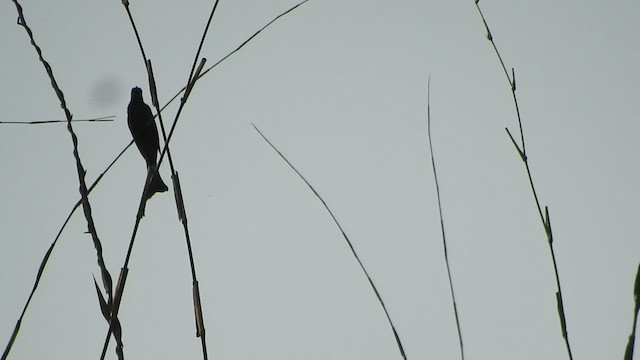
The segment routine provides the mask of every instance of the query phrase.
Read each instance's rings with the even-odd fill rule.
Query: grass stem
[[[459,316],[452,278],[449,259],[442,208],[440,191],[436,168],[435,159],[433,148],[433,143],[431,133],[430,96],[430,88],[431,76],[429,76],[427,91],[427,129],[430,155],[432,166],[436,190],[439,215],[443,246],[444,255],[448,278],[449,286],[455,318],[461,356],[461,359],[464,360],[464,348]]]
[[[493,36],[490,30],[486,20],[479,6],[479,0],[475,0],[475,4],[483,22],[487,34],[487,38],[491,43],[509,84],[515,108],[520,134],[520,144],[516,143],[508,128],[506,130],[525,167],[530,186],[540,218],[546,234],[553,265],[556,284],[556,300],[557,310],[561,328],[561,332],[564,340],[569,360],[573,359],[567,328],[564,303],[558,267],[555,253],[553,245],[553,237],[549,215],[549,209],[545,206],[544,216],[533,179],[525,144],[525,139],[521,116],[516,93],[515,71],[512,67],[512,74],[511,77],[497,47]]]
[[[73,155],[75,160],[81,198],[81,202],[87,226],[96,250],[97,262],[101,272],[102,281],[108,296],[109,302],[111,302],[113,294],[112,287],[112,279],[110,274],[106,267],[102,253],[102,245],[97,233],[93,219],[91,205],[88,196],[89,191],[86,184],[85,177],[86,171],[83,167],[78,148],[78,139],[73,129],[72,120],[73,116],[68,108],[63,92],[60,88],[53,73],[53,70],[49,63],[44,59],[41,48],[37,45],[32,31],[28,25],[24,16],[23,9],[17,0],[13,0],[18,13],[18,25],[22,26],[28,34],[30,41],[36,52],[50,80],[51,85],[59,100],[67,121],[67,129],[70,135],[73,145]],[[17,335],[21,320],[19,320],[15,328],[10,341],[1,359],[5,360]],[[42,264],[36,282],[36,287],[44,268]],[[52,250],[51,246],[45,257],[45,264]]]
[[[385,304],[378,290],[359,257],[352,243],[330,208],[325,201],[316,190],[309,182],[293,165],[253,123],[252,125],[254,128],[260,135],[271,147],[304,182],[320,201],[329,214],[341,233],[348,245],[353,255],[367,279],[381,306],[385,314],[392,331],[400,353],[403,359],[407,359],[401,340],[398,334]]]

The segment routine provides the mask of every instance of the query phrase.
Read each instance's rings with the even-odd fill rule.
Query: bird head
[[[131,91],[131,100],[138,100],[142,101],[142,89],[138,87],[134,87]]]

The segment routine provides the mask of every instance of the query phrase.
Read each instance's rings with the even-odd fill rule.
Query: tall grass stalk
[[[443,243],[443,248],[444,256],[447,272],[450,291],[455,318],[460,350],[461,358],[463,360],[465,359],[463,341],[459,317],[455,293],[454,290],[448,254],[448,250],[445,231],[441,201],[440,191],[436,168],[435,159],[433,148],[433,143],[431,133],[430,93],[430,88],[431,76],[429,76],[427,90],[427,130],[429,145],[430,156],[435,184],[440,222],[441,231]]]
[[[510,75],[497,47],[492,34],[485,18],[479,6],[479,0],[473,0],[483,22],[486,32],[486,36],[492,45],[504,72],[511,91],[517,117],[520,134],[520,144],[515,140],[508,128],[505,129],[508,135],[519,155],[524,165],[541,222],[545,231],[553,265],[556,283],[556,297],[557,311],[560,323],[561,331],[566,347],[567,353],[570,360],[573,359],[567,328],[564,303],[559,273],[553,243],[553,236],[548,206],[546,206],[542,209],[532,176],[525,144],[525,139],[521,117],[516,92],[516,84],[515,71],[512,67]]]
[[[320,201],[323,205],[340,231],[348,245],[353,255],[367,279],[379,302],[385,314],[394,336],[400,353],[403,359],[407,359],[401,340],[398,334],[384,302],[378,290],[369,274],[364,266],[347,235],[335,216],[325,201],[316,190],[309,182],[294,166],[252,122],[253,127],[270,146],[305,183]]]
[[[73,154],[75,161],[79,184],[79,189],[81,196],[81,201],[88,229],[93,241],[96,252],[98,265],[101,271],[101,277],[110,303],[113,296],[112,279],[110,274],[105,265],[102,253],[102,245],[97,233],[88,196],[88,188],[86,184],[85,177],[86,172],[82,164],[78,149],[78,139],[73,129],[72,120],[72,115],[67,105],[64,95],[57,82],[53,73],[53,70],[49,63],[44,59],[41,48],[37,45],[32,31],[28,25],[24,16],[23,9],[17,0],[13,0],[18,13],[18,24],[24,28],[28,35],[31,43],[35,50],[50,80],[51,85],[59,100],[67,121],[67,129],[70,135],[73,145]],[[10,341],[3,355],[2,360],[6,359],[17,334],[19,322],[13,332]],[[48,258],[51,252],[47,252],[44,258]],[[40,281],[38,275],[36,282]],[[44,267],[41,267],[40,275]],[[118,339],[119,345],[121,345],[119,337]]]

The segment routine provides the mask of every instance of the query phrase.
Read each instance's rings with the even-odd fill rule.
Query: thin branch
[[[453,284],[448,255],[447,244],[444,225],[442,208],[439,184],[437,174],[431,134],[430,96],[430,88],[431,76],[429,76],[427,90],[427,124],[430,155],[435,183],[439,215],[440,221],[444,255],[453,307],[458,335],[461,359],[464,360],[464,350],[463,341],[459,317],[456,299]]]
[[[62,91],[59,87],[54,77],[52,68],[49,64],[43,57],[41,49],[36,43],[31,30],[28,26],[24,17],[23,10],[17,0],[13,0],[19,14],[18,24],[24,28],[30,37],[31,43],[36,51],[50,79],[52,87],[58,98],[65,113],[67,121],[67,128],[70,134],[74,148],[73,153],[75,159],[79,182],[80,187],[81,199],[85,217],[88,225],[88,230],[92,237],[97,252],[98,262],[102,272],[103,280],[107,292],[111,297],[112,287],[112,283],[110,275],[106,268],[102,255],[102,246],[96,231],[92,215],[91,207],[88,198],[88,191],[85,180],[85,171],[80,158],[78,150],[78,140],[72,125],[72,115],[68,108]]]
[[[325,201],[308,181],[293,165],[265,136],[256,126],[256,125],[252,123],[253,127],[260,135],[304,182],[320,201],[323,205],[340,231],[348,245],[353,255],[367,279],[379,302],[385,314],[389,324],[393,332],[398,348],[403,359],[407,359],[402,343],[389,314],[384,302],[373,281],[356,252],[349,238],[333,213]]]
[[[32,125],[42,124],[59,123],[67,123],[69,120],[39,120],[37,121],[0,121],[0,124],[11,124]],[[110,122],[114,121],[115,115],[107,116],[97,118],[85,119],[72,119],[71,122]]]
[[[221,63],[244,47],[248,43],[261,33],[261,32],[281,18],[286,15],[293,11],[302,5],[308,2],[310,0],[304,0],[285,11],[274,18],[270,21],[248,38],[235,49],[222,58],[217,62],[205,70],[199,77],[205,76],[208,72]]]
[[[78,150],[78,140],[72,125],[72,115],[67,106],[64,95],[55,78],[50,64],[44,59],[41,48],[36,43],[31,29],[27,24],[24,16],[22,7],[17,0],[13,0],[18,13],[18,25],[22,26],[26,31],[35,50],[49,77],[52,87],[58,98],[61,106],[64,111],[67,122],[67,129],[71,137],[73,145],[73,154],[75,159],[81,197],[81,201],[85,217],[87,223],[88,231],[91,235],[97,255],[97,261],[101,271],[102,279],[110,301],[112,298],[112,281],[111,276],[106,267],[102,254],[102,245],[97,234],[92,214],[91,206],[88,197],[88,189],[85,180],[85,171],[80,158]],[[14,340],[17,335],[17,330],[12,335],[12,337],[3,355],[2,360],[6,359]],[[46,252],[45,258],[46,260],[51,252]],[[17,325],[14,329],[19,329],[20,320]]]
[[[512,76],[510,77],[507,68],[497,47],[486,20],[478,4],[479,0],[475,0],[476,7],[481,17],[487,33],[487,39],[491,42],[509,84],[516,112],[521,139],[521,143],[517,144],[507,128],[507,132],[511,140],[516,148],[525,167],[530,186],[542,224],[546,234],[552,260],[557,289],[556,294],[557,310],[560,323],[561,331],[566,347],[567,353],[570,360],[574,359],[573,358],[567,330],[566,316],[559,273],[553,243],[553,237],[549,217],[549,211],[546,205],[544,213],[534,184],[526,150],[524,132],[518,102],[516,92],[515,71],[512,67]]]

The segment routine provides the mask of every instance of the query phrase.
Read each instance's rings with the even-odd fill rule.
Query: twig
[[[428,131],[429,148],[436,190],[438,207],[443,245],[444,256],[446,265],[449,284],[458,335],[461,359],[464,360],[464,350],[461,329],[457,305],[453,284],[448,255],[447,244],[442,209],[440,192],[434,156],[433,145],[431,134],[430,98],[430,86],[431,76],[429,76],[427,90],[427,127]]]
[[[571,348],[568,335],[564,304],[560,279],[553,243],[553,237],[548,207],[546,205],[543,212],[533,180],[525,145],[525,140],[522,122],[516,94],[516,89],[515,72],[513,68],[510,75],[500,54],[485,18],[478,4],[479,0],[475,0],[475,4],[484,24],[487,34],[487,39],[491,42],[509,84],[511,91],[517,117],[520,134],[520,144],[517,143],[507,128],[505,128],[524,165],[529,180],[530,186],[542,224],[546,234],[552,260],[557,288],[556,295],[557,310],[559,318],[562,334],[566,347],[569,359],[573,359]]]
[[[110,302],[112,298],[112,281],[111,276],[106,267],[102,254],[102,245],[97,234],[96,228],[93,220],[91,206],[88,197],[88,190],[85,180],[85,171],[80,158],[78,150],[78,140],[72,125],[72,115],[67,106],[64,95],[55,78],[50,64],[44,59],[41,49],[35,41],[32,31],[26,22],[21,5],[19,4],[17,0],[13,0],[18,13],[18,25],[22,26],[26,31],[35,50],[49,77],[52,87],[58,98],[61,106],[64,111],[67,122],[67,129],[71,137],[73,145],[73,154],[75,159],[81,197],[81,201],[85,217],[87,223],[88,231],[91,235],[97,255],[97,262],[101,270],[102,280]],[[2,360],[6,360],[17,331],[14,331],[10,342],[5,350]],[[49,251],[45,257],[48,258]],[[16,328],[19,328],[19,322]]]
[[[274,18],[270,21],[248,38],[235,49],[222,58],[217,62],[211,66],[201,73],[200,77],[204,76],[211,70],[241,49],[254,38],[258,35],[264,30],[271,25],[284,16],[288,14],[309,1],[310,0],[304,0],[285,11]]]
[[[69,120],[39,120],[37,121],[0,121],[0,124],[14,124],[29,125],[39,124],[62,123],[67,123]],[[110,116],[106,116],[97,118],[85,119],[74,119],[70,121],[74,122],[112,122],[116,116],[112,115]]]
[[[260,135],[277,153],[304,182],[320,201],[323,205],[331,217],[343,236],[360,267],[367,279],[379,302],[385,314],[389,324],[393,332],[398,348],[403,359],[407,359],[402,343],[389,314],[384,302],[373,281],[356,252],[351,242],[335,216],[324,200],[315,189],[308,181],[293,165],[265,136],[256,126],[256,125],[252,123],[253,127]]]

